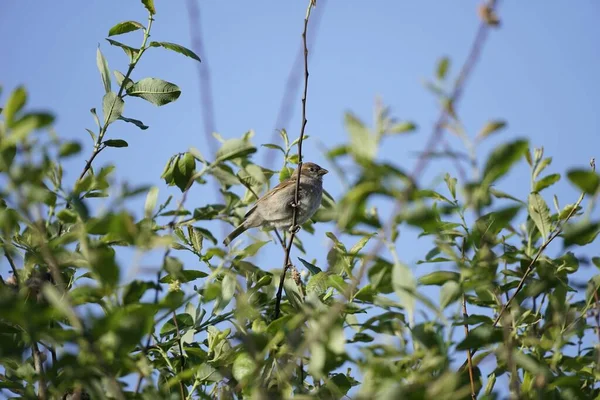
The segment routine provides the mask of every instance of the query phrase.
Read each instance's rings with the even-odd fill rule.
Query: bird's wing
[[[246,218],[252,214],[256,209],[259,204],[265,201],[285,189],[296,184],[296,179],[293,177],[280,183],[274,187],[259,199],[250,210],[249,209],[244,218]]]

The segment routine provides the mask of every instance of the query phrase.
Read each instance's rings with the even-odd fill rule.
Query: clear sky
[[[308,119],[305,159],[327,166],[321,149],[346,141],[342,112],[351,110],[371,124],[375,97],[379,95],[395,117],[415,121],[420,128],[414,135],[388,140],[380,156],[411,170],[439,112],[435,99],[423,86],[423,79],[433,77],[437,60],[443,55],[452,58],[450,73],[455,75],[466,56],[478,26],[477,1],[321,0],[316,6],[324,8],[311,59],[307,113]],[[458,109],[468,131],[473,135],[490,119],[506,119],[509,128],[490,139],[482,149],[485,155],[493,146],[510,138],[525,137],[554,159],[547,172],[565,173],[568,167],[586,167],[591,157],[600,157],[600,3],[594,0],[553,1],[502,1],[500,7],[501,28],[492,32]],[[94,1],[64,0],[57,2],[26,0],[0,2],[0,80],[4,96],[19,84],[26,84],[31,107],[49,109],[57,114],[56,130],[61,136],[83,140],[85,155],[67,162],[66,179],[73,183],[83,167],[84,159],[91,150],[91,142],[84,128],[94,127],[89,108],[100,108],[103,91],[94,56],[99,42],[111,69],[126,70],[128,61],[122,51],[104,41],[110,27],[120,21],[132,19],[145,23],[146,12],[138,1]],[[225,138],[239,137],[250,128],[256,130],[255,145],[270,142],[287,77],[298,52],[306,2],[198,0],[204,46],[201,68],[210,67],[217,131]],[[168,157],[193,145],[209,155],[203,130],[196,62],[166,50],[151,49],[134,73],[134,78],[158,77],[178,84],[183,91],[179,100],[160,109],[143,101],[127,101],[124,116],[140,119],[151,128],[143,132],[131,125],[118,122],[109,129],[109,137],[128,140],[129,149],[108,149],[99,156],[95,165],[117,164],[119,181],[159,185],[162,200],[171,192],[178,199],[178,190],[166,187],[159,177]],[[186,1],[156,1],[157,13],[152,35],[154,40],[170,41],[191,47]],[[524,163],[500,184],[502,188],[524,199],[529,191],[529,173]],[[430,247],[411,238],[398,243],[398,252],[419,276],[420,272],[414,263]],[[328,243],[323,233],[334,226],[318,226],[316,239],[308,239],[314,256],[323,265]],[[557,194],[562,205],[575,202],[578,194],[566,180],[551,188],[546,195]],[[216,200],[206,189],[192,189],[187,207],[201,206]],[[272,268],[280,266],[280,249],[272,244],[259,257]],[[421,182],[427,184],[444,172],[448,164],[431,164]],[[294,101],[295,116],[286,128],[296,138],[300,125],[300,97]],[[342,188],[333,174],[326,176],[326,188],[335,196]],[[116,39],[138,46],[141,38],[139,32]],[[261,163],[267,150],[262,148],[255,158]],[[582,282],[592,272],[589,268],[581,273]]]

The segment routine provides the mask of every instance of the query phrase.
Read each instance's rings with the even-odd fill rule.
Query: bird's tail
[[[232,240],[233,240],[248,229],[244,224],[241,224],[224,239],[223,244],[226,246],[228,246]]]

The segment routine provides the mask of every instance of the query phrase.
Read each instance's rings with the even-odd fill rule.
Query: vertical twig
[[[294,108],[293,105],[296,98],[302,75],[302,66],[304,55],[304,44],[302,42],[288,75],[275,123],[271,140],[274,144],[278,139],[277,130],[287,128],[292,117]],[[314,45],[322,16],[327,2],[326,0],[319,0],[319,6],[315,11],[311,20],[311,35],[307,38],[308,42],[308,47],[314,48]],[[262,164],[267,168],[271,168],[274,158],[265,153],[264,159]],[[314,54],[314,49],[310,54]]]
[[[32,354],[34,362],[34,367],[38,377],[39,388],[38,389],[38,396],[40,400],[45,400],[48,398],[47,389],[45,378],[45,375],[43,363],[41,359],[41,354],[38,345],[36,341],[34,341],[32,347]]]
[[[475,387],[473,369],[471,351],[470,349],[467,349],[468,369],[471,389],[471,398],[476,399]],[[468,322],[467,321],[468,315],[466,301],[466,297],[463,293],[462,304],[462,308],[463,318],[465,321],[464,326],[465,336],[466,338],[469,334]]]
[[[19,278],[16,266],[13,259],[11,255],[9,254],[8,249],[5,245],[4,247],[4,253],[5,257],[9,263],[13,273],[15,280],[15,285],[18,290],[19,287]]]
[[[180,353],[180,361],[181,365],[180,367],[181,371],[179,372],[183,372],[186,362],[184,354],[184,352],[182,344],[181,337],[175,311],[173,313],[173,319],[172,317],[176,330],[176,338],[178,342],[178,345]],[[185,395],[184,386],[183,382],[180,379],[179,384],[181,399],[183,400],[185,399]]]
[[[286,273],[290,265],[290,256],[291,250],[295,236],[299,228],[297,224],[297,218],[299,199],[299,191],[301,176],[300,172],[302,167],[302,147],[305,129],[307,123],[306,114],[306,103],[308,84],[309,73],[308,68],[308,51],[306,39],[308,24],[312,7],[314,6],[315,0],[309,0],[309,4],[307,8],[302,36],[304,49],[304,89],[302,99],[302,117],[300,135],[298,143],[298,176],[296,182],[294,201],[294,206],[292,212],[292,230],[287,248],[285,254],[283,268],[277,293],[275,308],[275,320],[279,317],[282,294]]]

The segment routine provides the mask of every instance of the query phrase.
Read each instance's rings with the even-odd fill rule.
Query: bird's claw
[[[299,232],[301,228],[300,227],[299,225],[294,225],[296,226],[292,226],[289,228],[289,232],[293,234],[295,234]]]

